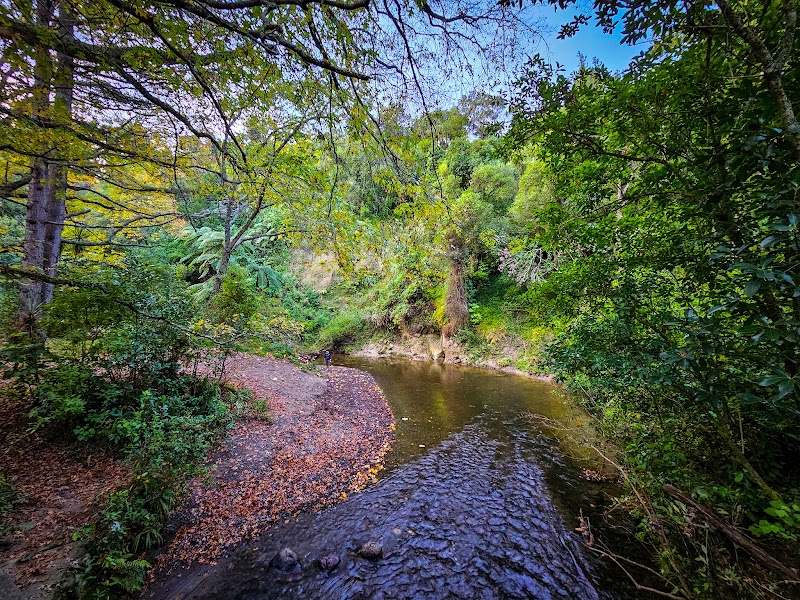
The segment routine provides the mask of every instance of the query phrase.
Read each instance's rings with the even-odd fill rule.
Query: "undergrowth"
[[[59,588],[59,597],[97,600],[121,598],[142,587],[148,566],[144,553],[161,543],[161,528],[168,515],[184,495],[189,478],[198,473],[212,445],[232,422],[233,414],[217,380],[201,376],[206,371],[216,372],[234,346],[219,347],[207,338],[226,333],[225,322],[208,327],[197,321],[198,311],[170,266],[142,264],[130,256],[125,269],[109,269],[104,275],[114,283],[103,289],[88,287],[59,292],[38,321],[39,331],[8,336],[2,349],[5,379],[13,379],[19,393],[28,400],[29,431],[66,439],[111,455],[130,466],[131,478],[127,486],[108,496],[96,520],[77,532],[74,537],[83,541],[86,553]],[[223,303],[214,308],[221,319],[225,319]],[[77,267],[71,275],[77,279],[83,274]]]

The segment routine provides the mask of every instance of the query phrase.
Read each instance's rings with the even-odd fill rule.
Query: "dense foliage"
[[[2,68],[0,156],[5,165],[0,221],[4,376],[26,402],[29,431],[68,439],[125,460],[132,472],[130,485],[111,496],[87,536],[89,552],[77,575],[79,594],[110,598],[142,585],[145,551],[160,541],[160,527],[214,441],[243,402],[206,377],[217,374],[234,348],[286,356],[328,348],[349,349],[371,339],[442,335],[474,361],[552,374],[582,397],[598,426],[619,449],[612,458],[623,474],[631,494],[619,501],[637,520],[635,535],[652,551],[656,585],[675,597],[767,596],[781,587],[740,560],[728,538],[712,531],[664,485],[677,486],[740,530],[746,530],[785,562],[797,562],[800,513],[799,259],[800,125],[797,120],[797,5],[793,0],[660,2],[596,0],[560,32],[567,37],[592,20],[646,48],[623,74],[586,62],[573,74],[536,57],[529,61],[507,98],[474,90],[449,107],[391,97],[392,85],[421,92],[434,38],[456,46],[468,63],[478,48],[511,48],[487,42],[518,31],[517,2],[488,3],[480,20],[425,2],[137,3],[12,3],[0,9]],[[0,514],[19,500],[0,474]]]

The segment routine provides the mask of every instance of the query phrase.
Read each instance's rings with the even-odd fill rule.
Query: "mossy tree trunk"
[[[469,322],[469,309],[466,288],[465,266],[467,254],[463,241],[457,233],[450,233],[447,237],[447,255],[450,264],[449,268],[445,301],[445,315],[447,321],[442,331],[444,337],[450,337],[466,326]]]

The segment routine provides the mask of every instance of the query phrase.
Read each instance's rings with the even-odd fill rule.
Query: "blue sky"
[[[541,18],[545,18],[553,31],[547,38],[545,42],[537,45],[536,49],[546,60],[557,61],[566,67],[567,73],[573,72],[579,65],[578,53],[582,53],[590,64],[595,56],[611,70],[616,71],[625,70],[631,59],[647,47],[642,45],[632,47],[620,44],[621,34],[618,30],[612,34],[606,34],[592,22],[581,28],[577,35],[571,38],[560,40],[556,39],[558,30],[561,24],[571,21],[578,12],[576,9],[555,12],[551,7],[540,7]]]

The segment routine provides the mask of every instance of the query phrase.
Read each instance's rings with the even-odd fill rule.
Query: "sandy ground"
[[[208,461],[208,473],[190,483],[189,497],[166,526],[168,543],[155,558],[151,575],[152,589],[166,578],[180,576],[188,566],[212,563],[243,542],[268,528],[271,523],[305,511],[321,510],[372,482],[391,443],[394,421],[382,392],[368,373],[342,367],[319,368],[319,374],[307,373],[287,361],[241,354],[229,359],[226,370],[229,384],[251,389],[254,399],[268,402],[269,419],[253,416],[239,420]],[[24,435],[24,408],[9,397],[0,397],[0,469],[28,499],[13,514],[8,532],[0,538],[0,598],[7,600],[38,600],[47,598],[65,570],[81,553],[71,538],[73,532],[92,520],[107,494],[124,486],[129,476],[128,469],[109,458],[73,444]]]
[[[320,368],[321,376],[304,372],[287,361],[241,354],[228,362],[229,383],[249,388],[256,398],[267,398],[269,405],[269,421],[250,419],[237,423],[230,436],[209,460],[209,474],[192,482],[189,501],[176,514],[169,528],[177,531],[173,540],[157,558],[150,590],[159,588],[169,578],[180,577],[190,565],[212,563],[268,528],[273,523],[304,511],[317,511],[345,498],[373,481],[390,446],[394,421],[382,392],[370,375],[358,370],[341,367]]]

